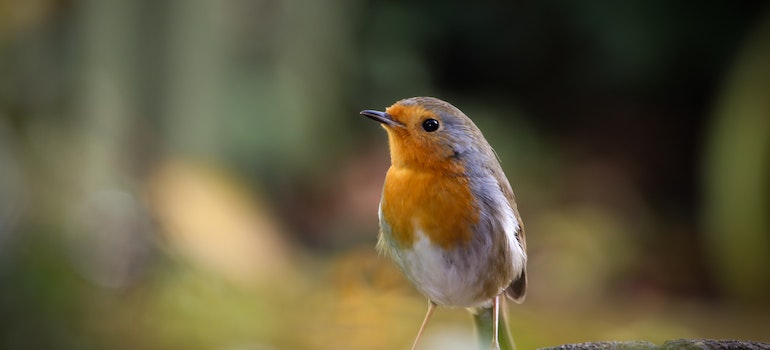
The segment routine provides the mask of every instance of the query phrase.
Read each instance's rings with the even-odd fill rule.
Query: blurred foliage
[[[0,316],[0,349],[394,349],[410,345],[425,310],[425,301],[374,248],[377,204],[389,159],[383,131],[356,113],[365,108],[382,108],[405,96],[434,95],[454,103],[474,119],[495,148],[516,191],[528,231],[530,290],[526,304],[509,307],[509,326],[519,349],[582,341],[641,339],[657,342],[682,337],[737,338],[769,341],[770,307],[770,165],[770,54],[770,7],[763,1],[701,3],[652,1],[536,2],[234,0],[196,1],[0,0]],[[464,349],[475,344],[470,317],[458,310],[438,310],[421,343],[423,349]]]

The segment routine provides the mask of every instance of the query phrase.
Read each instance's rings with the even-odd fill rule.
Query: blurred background
[[[152,1],[0,0],[0,349],[407,349],[426,310],[426,302],[388,261],[376,254],[377,204],[389,160],[385,132],[357,112],[363,109],[381,109],[402,98],[424,94],[448,100],[474,119],[498,153],[516,193],[528,232],[530,291],[524,305],[508,305],[511,331],[520,349],[596,340],[662,340],[689,337],[770,340],[770,7],[766,1],[673,2],[667,1],[516,2],[299,0]],[[464,310],[440,309],[427,329],[421,349],[465,349],[474,344],[471,320]]]

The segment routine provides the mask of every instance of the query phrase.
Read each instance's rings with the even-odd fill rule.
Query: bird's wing
[[[518,224],[518,229],[515,233],[516,238],[522,250],[525,254],[525,261],[520,275],[514,279],[505,291],[506,295],[515,302],[520,303],[523,301],[526,294],[527,281],[526,264],[526,243],[525,230],[517,206],[514,193],[508,180],[500,167],[492,171],[508,203],[513,211]]]

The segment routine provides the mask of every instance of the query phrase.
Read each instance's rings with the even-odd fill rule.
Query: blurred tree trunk
[[[147,221],[136,197],[134,174],[136,170],[132,161],[131,133],[136,126],[139,80],[140,69],[137,49],[144,39],[138,35],[137,23],[141,23],[140,2],[91,0],[79,6],[80,26],[76,28],[74,40],[79,46],[75,71],[77,76],[72,130],[61,130],[60,133],[72,132],[74,137],[64,144],[78,151],[64,155],[58,149],[55,153],[57,169],[62,169],[66,178],[75,182],[74,186],[63,191],[58,198],[47,198],[57,204],[65,219],[66,245],[71,261],[78,272],[94,284],[107,287],[123,286],[135,271],[134,264],[144,260],[136,258],[147,250],[146,231],[144,225]]]
[[[706,246],[719,286],[731,296],[744,300],[765,300],[770,293],[770,13],[767,13],[749,38],[728,79],[706,142],[707,151],[705,162],[705,216],[703,220]]]
[[[222,120],[228,118],[223,113],[224,68],[227,67],[228,40],[227,23],[227,1],[188,1],[177,0],[168,2],[164,20],[167,24],[163,55],[165,98],[161,106],[166,147],[173,153],[196,157],[204,156],[214,158],[221,154],[223,140],[226,136],[221,126]]]

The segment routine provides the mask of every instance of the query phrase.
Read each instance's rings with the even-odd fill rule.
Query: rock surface
[[[770,350],[770,343],[755,342],[751,341],[727,340],[693,339],[679,339],[667,341],[659,346],[649,342],[641,341],[622,341],[591,342],[575,344],[567,344],[554,347],[542,348],[539,350]]]

